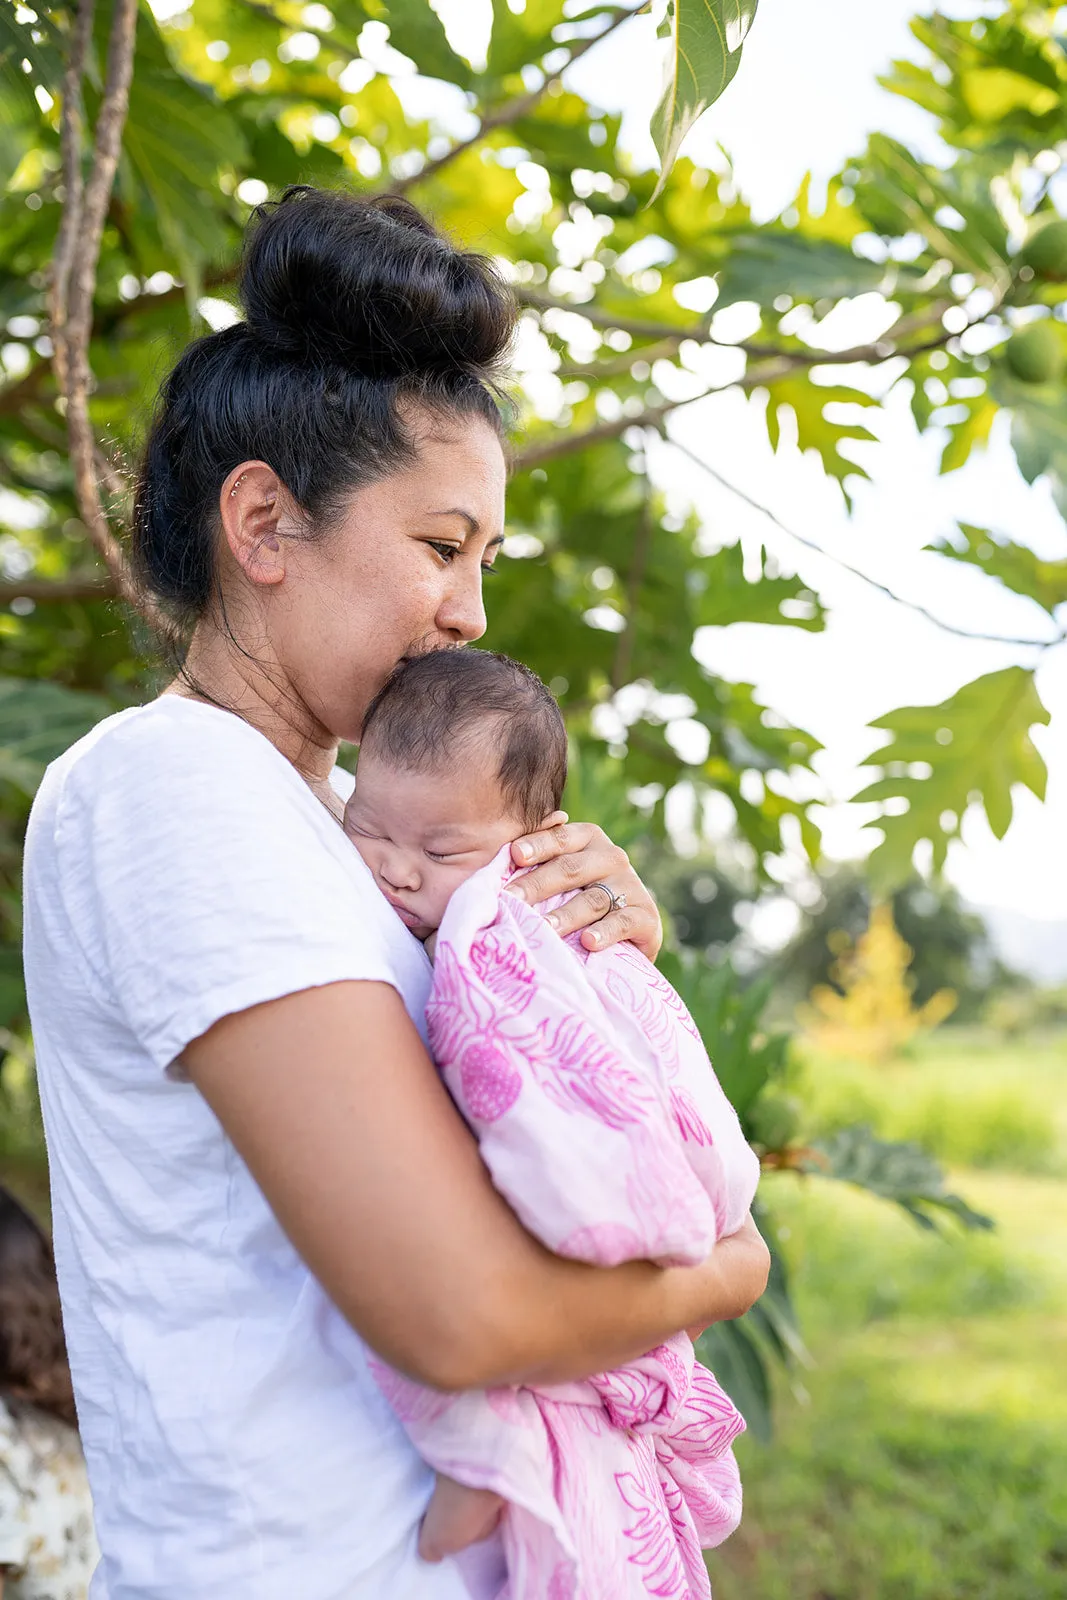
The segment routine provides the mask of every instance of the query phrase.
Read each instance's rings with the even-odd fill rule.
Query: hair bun
[[[513,298],[488,258],[459,250],[441,236],[415,206],[398,196],[363,197],[293,185],[276,203],[263,205],[249,235],[242,268],[240,293],[249,331],[261,346],[319,365],[339,363],[375,376],[403,376],[459,368],[490,373],[507,351],[516,318]]]

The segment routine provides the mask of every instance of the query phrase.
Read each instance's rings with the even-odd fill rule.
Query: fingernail
[[[522,860],[529,860],[533,854],[533,845],[525,841],[520,841],[515,846],[515,851]]]
[[[548,913],[545,919],[550,926],[555,930],[558,931],[559,927],[559,919],[556,913]]]
[[[591,946],[596,947],[600,945],[601,941],[601,935],[594,931],[589,937],[588,942]]]

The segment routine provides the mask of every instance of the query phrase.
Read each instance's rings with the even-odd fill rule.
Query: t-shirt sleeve
[[[379,897],[357,853],[284,758],[256,731],[223,713],[192,715],[186,706],[182,715],[143,716],[111,730],[68,773],[54,823],[59,883],[76,953],[98,993],[121,1009],[129,1028],[161,1069],[220,1018],[292,992],[352,978],[397,983]]]

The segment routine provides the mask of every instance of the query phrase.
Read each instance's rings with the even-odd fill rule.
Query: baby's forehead
[[[421,820],[428,824],[448,824],[503,809],[504,797],[499,777],[499,753],[487,747],[487,741],[470,741],[444,759],[423,767],[399,763],[372,747],[360,752],[355,788],[349,805],[366,804],[388,812],[399,802],[407,812],[415,805]]]

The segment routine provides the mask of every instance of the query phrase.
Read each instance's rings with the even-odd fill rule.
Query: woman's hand
[[[598,825],[570,823],[561,811],[548,818],[540,831],[514,841],[511,850],[517,866],[535,868],[506,887],[531,906],[574,889],[583,890],[546,918],[563,935],[582,929],[581,942],[587,950],[599,950],[626,939],[634,943],[650,960],[654,960],[662,942],[662,924],[655,901],[633,869],[625,851],[613,844]],[[616,896],[625,896],[625,905],[612,910],[602,883]]]

